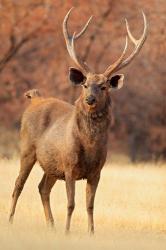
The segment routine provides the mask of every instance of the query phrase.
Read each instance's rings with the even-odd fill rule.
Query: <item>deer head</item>
[[[144,30],[142,36],[138,40],[134,38],[130,31],[128,21],[125,19],[127,31],[128,36],[126,36],[124,49],[121,55],[117,61],[112,64],[106,69],[104,73],[100,74],[93,73],[88,66],[87,63],[82,61],[80,57],[77,56],[75,49],[74,42],[84,34],[90,22],[92,17],[89,18],[89,19],[81,31],[77,34],[75,33],[72,35],[69,34],[67,25],[70,14],[73,8],[71,8],[64,18],[63,25],[63,32],[65,39],[68,52],[70,56],[76,65],[77,69],[73,67],[69,69],[69,78],[71,82],[75,85],[82,85],[83,89],[82,95],[85,106],[86,105],[93,109],[96,107],[105,105],[106,100],[109,95],[110,88],[119,89],[123,86],[124,74],[114,74],[118,71],[129,64],[139,52],[143,45],[146,39],[147,33],[147,22],[146,17],[143,11],[142,12],[144,24]],[[133,44],[134,43],[135,47],[132,53],[126,59],[125,57],[128,45],[128,38],[129,37]]]

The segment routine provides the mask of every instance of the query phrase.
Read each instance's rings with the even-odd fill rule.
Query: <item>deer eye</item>
[[[105,86],[101,86],[101,90],[105,90],[107,88]]]
[[[83,86],[84,88],[88,88],[87,85],[84,84]]]

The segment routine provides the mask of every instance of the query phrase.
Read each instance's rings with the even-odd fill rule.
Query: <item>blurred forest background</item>
[[[67,0],[0,0],[0,123],[0,157],[11,157],[19,148],[19,138],[18,133],[20,126],[21,115],[28,102],[24,97],[24,92],[32,88],[39,88],[44,96],[54,96],[73,103],[79,94],[79,88],[74,89],[68,81],[68,66],[74,66],[67,52],[62,32],[62,22],[65,15],[72,6],[76,7],[73,11],[70,21],[70,27],[72,31],[79,31],[90,15],[94,16],[87,32],[77,43],[77,49],[82,57],[97,72],[103,72],[109,64],[115,61],[122,52],[126,30],[124,18],[128,19],[133,34],[138,37],[142,34],[143,28],[142,16],[140,10],[144,10],[148,20],[148,38],[139,55],[130,65],[120,72],[125,74],[125,86],[119,91],[112,93],[114,111],[114,125],[110,128],[109,149],[116,153],[121,153],[129,155],[132,161],[166,159],[166,98],[165,66],[166,58],[165,54],[166,48],[165,36],[166,16],[166,0],[120,0],[86,1]]]

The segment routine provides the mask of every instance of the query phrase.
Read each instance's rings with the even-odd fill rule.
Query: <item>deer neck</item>
[[[106,103],[104,107],[97,110],[89,111],[86,110],[82,101],[78,100],[76,103],[75,109],[75,118],[76,126],[79,138],[85,143],[87,143],[90,145],[98,144],[98,143],[102,142],[102,141],[106,143],[107,141],[108,135],[107,137],[108,132],[108,128],[110,123],[110,114],[109,101],[107,102]]]

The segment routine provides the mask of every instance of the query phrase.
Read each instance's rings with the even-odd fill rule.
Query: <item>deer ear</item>
[[[80,70],[74,68],[70,68],[69,71],[69,78],[70,80],[74,85],[83,84],[83,82],[84,82],[86,78]]]
[[[118,74],[113,76],[109,79],[108,78],[108,82],[111,88],[118,89],[122,88],[123,87],[124,75],[122,74]]]

